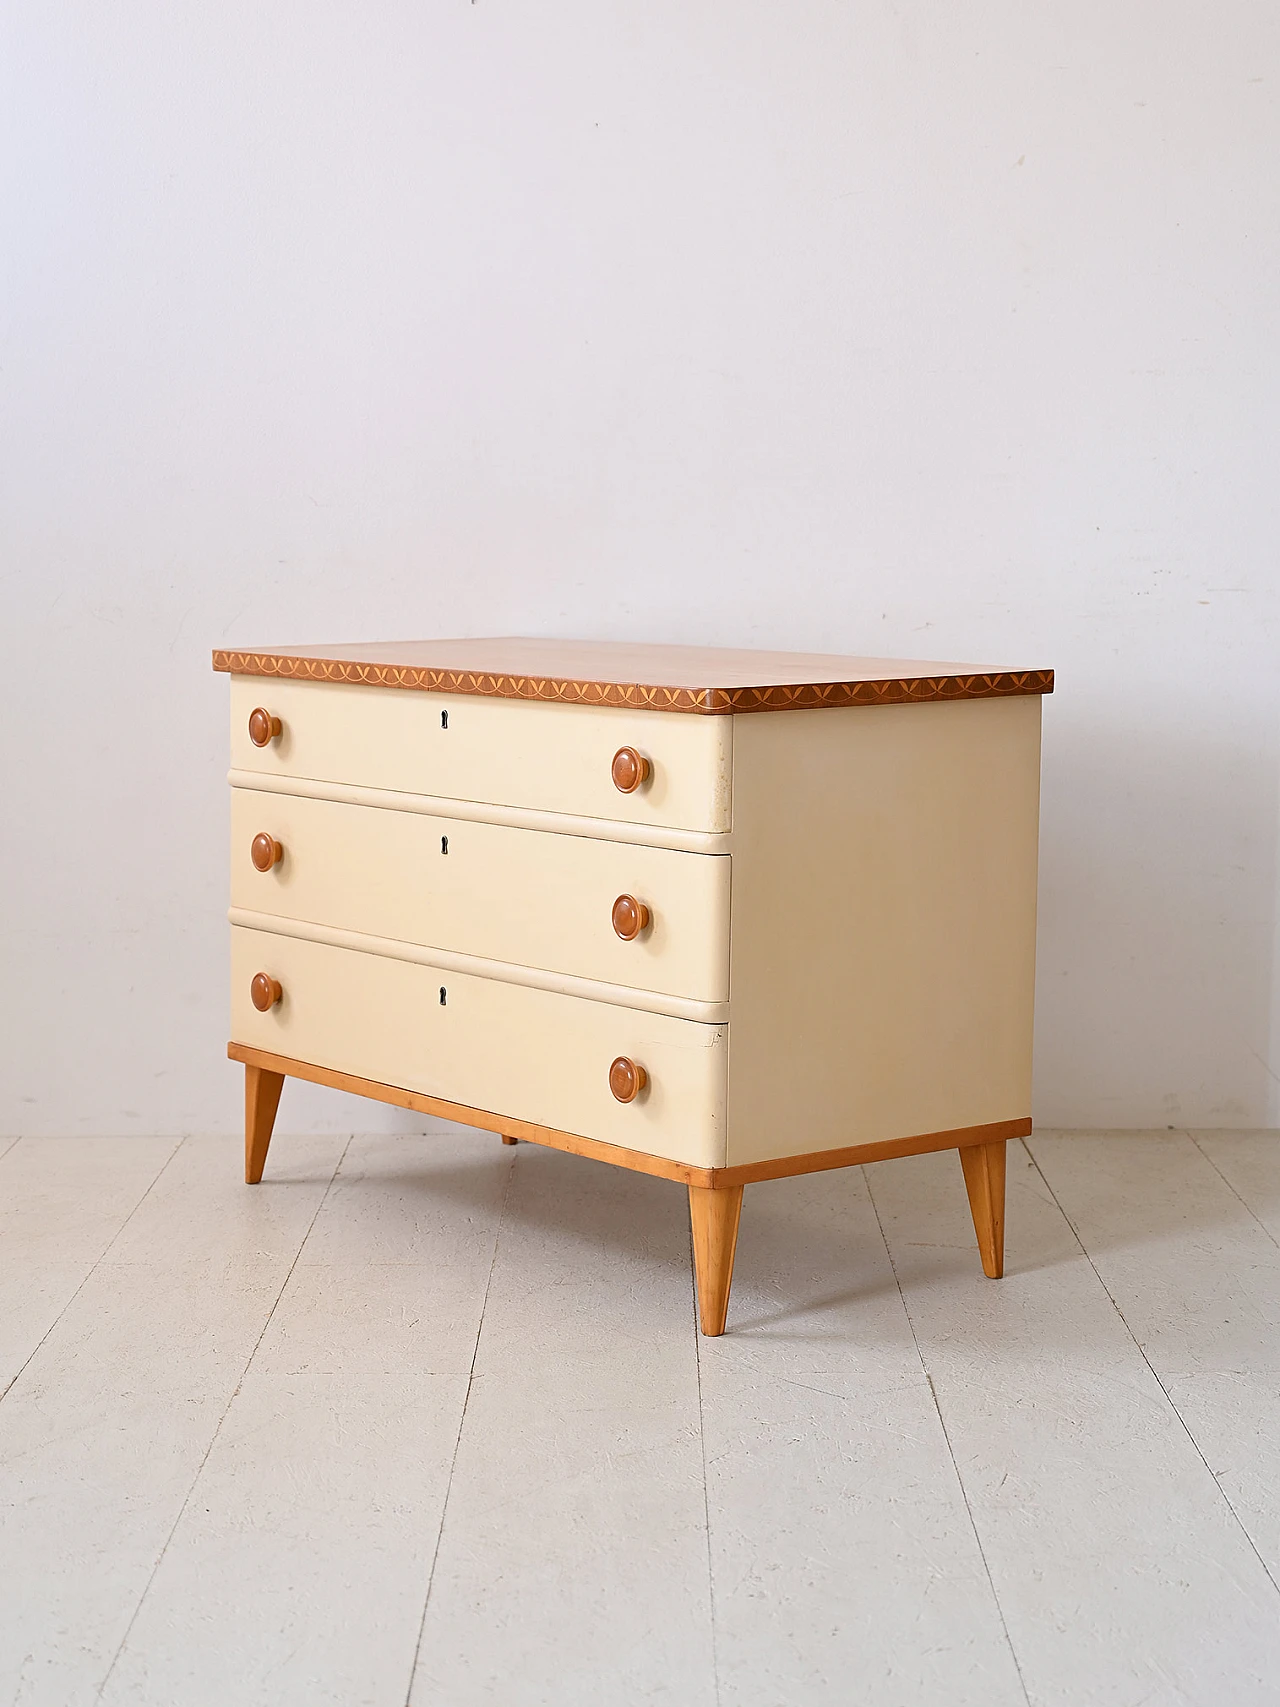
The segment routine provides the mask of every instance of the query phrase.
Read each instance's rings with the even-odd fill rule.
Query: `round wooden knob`
[[[651,775],[651,762],[634,748],[627,746],[618,749],[612,760],[611,773],[614,784],[621,792],[630,793],[639,788]]]
[[[609,1072],[609,1084],[612,1093],[617,1100],[624,1103],[632,1102],[648,1083],[648,1076],[643,1066],[626,1057],[618,1057],[612,1062]]]
[[[281,843],[265,833],[260,833],[253,838],[251,845],[251,859],[254,866],[259,872],[268,872],[275,865],[281,861],[284,849]]]
[[[651,914],[647,905],[628,894],[619,896],[614,902],[611,915],[613,928],[618,937],[625,941],[633,941],[650,924]]]
[[[252,979],[250,989],[251,999],[255,1008],[261,1012],[266,1012],[282,999],[282,987],[280,982],[260,971]]]
[[[265,708],[257,707],[251,711],[248,721],[248,728],[251,741],[258,747],[265,747],[271,739],[279,736],[283,728],[280,718],[271,715]]]

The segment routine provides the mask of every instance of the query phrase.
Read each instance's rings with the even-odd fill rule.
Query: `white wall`
[[[788,1],[292,3],[12,0],[0,13],[0,562],[3,566],[3,1126],[15,1132],[178,1130],[234,1127],[239,1079],[224,1059],[225,679],[209,672],[212,645],[517,631],[858,651],[1056,666],[1060,688],[1046,705],[1037,1117],[1086,1126],[1277,1123],[1280,1066],[1277,512],[1278,38],[1273,0]],[[401,1120],[315,1091],[293,1091],[281,1122],[294,1127]]]

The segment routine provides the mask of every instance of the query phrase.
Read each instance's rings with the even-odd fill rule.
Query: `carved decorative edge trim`
[[[469,1125],[688,1185],[722,1189],[868,1162],[1026,1137],[1033,1131],[1030,1117],[786,1157],[732,1167],[711,1168],[675,1161],[448,1101],[444,1099],[297,1060],[232,1041],[227,1044],[227,1056],[234,1061]]]
[[[213,670],[240,675],[279,677],[499,698],[525,699],[628,709],[717,715],[813,708],[885,705],[1050,694],[1054,686],[1053,670],[1012,671],[931,677],[729,688],[700,688],[583,681],[416,666],[403,666],[221,650],[213,651]]]

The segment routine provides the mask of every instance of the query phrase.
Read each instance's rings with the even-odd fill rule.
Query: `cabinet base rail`
[[[227,1056],[245,1066],[245,1180],[252,1185],[261,1181],[285,1077],[297,1078],[496,1133],[508,1144],[520,1139],[681,1183],[688,1188],[701,1330],[710,1337],[724,1333],[744,1185],[946,1149],[959,1150],[984,1273],[993,1279],[1002,1276],[1006,1142],[1029,1135],[1033,1125],[1029,1117],[808,1153],[723,1168],[705,1168],[647,1154],[253,1048],[230,1041]]]

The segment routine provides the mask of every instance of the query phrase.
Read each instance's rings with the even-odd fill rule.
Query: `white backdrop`
[[[231,1129],[240,1081],[225,1059],[226,679],[209,673],[213,645],[516,631],[839,650],[1057,667],[1059,691],[1046,705],[1036,1117],[1056,1125],[1250,1125],[1279,1122],[1277,372],[1280,15],[1271,0],[956,0],[698,0],[295,3],[11,0],[0,12],[0,562],[3,568],[3,995],[0,1121],[12,1133]],[[284,1128],[395,1124],[401,1115],[298,1087],[281,1108]]]

